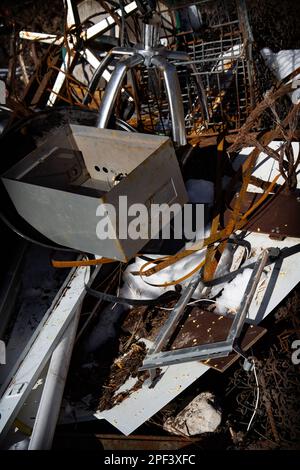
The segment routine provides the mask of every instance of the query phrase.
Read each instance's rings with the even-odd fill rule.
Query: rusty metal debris
[[[261,401],[261,405],[255,419],[255,425],[252,432],[258,436],[260,435],[269,441],[269,445],[277,447],[284,446],[291,447],[296,446],[299,438],[299,416],[296,408],[297,395],[299,388],[299,375],[293,365],[288,359],[288,354],[279,350],[276,346],[272,346],[267,357],[258,363],[258,377],[260,389]],[[228,388],[229,393],[233,386],[238,392],[236,396],[237,406],[237,414],[241,413],[239,430],[245,425],[253,407],[253,377],[244,373],[243,371],[237,370],[234,375]],[[247,442],[247,438],[244,434],[244,443]],[[237,419],[233,415],[231,419]],[[237,429],[237,422],[235,426]]]
[[[199,446],[199,438],[186,438],[178,436],[153,435],[137,435],[125,437],[113,434],[98,434],[88,435],[85,433],[75,435],[72,433],[69,434],[61,433],[56,436],[54,443],[54,449],[62,449],[73,448],[74,442],[76,439],[77,448],[90,449],[98,449],[98,446],[93,446],[92,442],[97,441],[102,446],[104,450],[128,451],[130,450],[153,451],[174,451],[188,447],[194,446],[196,450]]]

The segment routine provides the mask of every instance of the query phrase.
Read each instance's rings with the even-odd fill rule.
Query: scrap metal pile
[[[295,447],[299,438],[299,424],[295,418],[293,397],[299,389],[297,366],[286,366],[292,341],[299,337],[298,307],[280,323],[276,308],[299,283],[300,241],[300,143],[300,49],[273,51],[266,47],[259,49],[246,0],[150,1],[56,0],[62,11],[49,22],[24,22],[20,16],[9,18],[3,9],[2,62],[9,55],[7,66],[1,66],[0,144],[6,157],[1,159],[1,192],[4,202],[0,215],[2,226],[49,253],[50,269],[71,269],[54,299],[32,319],[25,309],[18,332],[8,319],[0,331],[7,344],[7,364],[0,372],[0,434],[4,448],[20,442],[28,449],[50,448],[57,423],[71,426],[75,423],[104,419],[127,436],[146,422],[204,447],[207,433],[230,435],[230,445],[224,437],[224,447]],[[190,236],[176,237],[176,216],[163,226],[171,235],[168,240],[140,227],[147,235],[131,239],[121,236],[120,224],[125,211],[120,201],[126,196],[128,204],[150,205],[177,206],[179,214],[202,205],[203,224]],[[239,406],[232,415],[228,409],[223,414],[208,380],[207,370],[222,372],[225,402],[230,409],[232,392]],[[107,212],[112,238],[99,237],[99,216],[110,205],[117,213]],[[276,335],[269,333],[278,324],[288,327]],[[292,434],[285,423],[293,414]],[[156,219],[156,213],[151,212],[149,227]],[[59,373],[64,378],[59,386],[55,379]],[[16,343],[27,345],[16,353]],[[26,333],[28,324],[35,327]]]

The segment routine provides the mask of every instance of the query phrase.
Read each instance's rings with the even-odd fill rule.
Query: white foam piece
[[[169,290],[174,290],[174,286],[164,287],[154,287],[147,284],[146,281],[155,284],[161,284],[175,280],[180,278],[191,271],[198,265],[199,265],[204,258],[206,250],[201,250],[181,260],[167,268],[149,277],[140,277],[139,275],[135,276],[130,273],[133,271],[137,271],[147,262],[139,258],[136,258],[135,262],[127,267],[123,275],[124,286],[120,290],[120,296],[125,298],[136,299],[140,298],[147,299],[153,299],[165,292]],[[161,255],[149,255],[150,258],[156,259],[161,257]],[[149,269],[155,266],[152,262],[146,269]],[[185,285],[191,281],[189,279],[180,284]]]

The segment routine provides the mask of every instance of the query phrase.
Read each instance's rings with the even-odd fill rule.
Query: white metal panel
[[[2,438],[13,422],[26,398],[29,394],[50,357],[65,329],[82,301],[85,290],[85,284],[88,280],[89,274],[89,268],[83,267],[72,270],[71,274],[64,285],[63,291],[58,299],[56,297],[51,314],[40,330],[33,343],[25,355],[19,363],[17,370],[12,372],[8,386],[6,386],[0,400],[0,433]]]

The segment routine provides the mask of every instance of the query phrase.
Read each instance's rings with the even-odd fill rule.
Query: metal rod
[[[112,51],[110,51],[104,58],[96,70],[92,78],[87,91],[84,97],[83,102],[84,105],[88,105],[90,102],[92,98],[92,96],[95,92],[98,86],[100,80],[104,72],[112,61],[113,59]]]
[[[166,322],[160,330],[156,339],[153,345],[149,350],[149,356],[157,352],[163,348],[166,344],[175,330],[178,324],[184,313],[185,308],[194,292],[201,281],[202,271],[202,269],[192,280],[188,286],[184,291],[179,300],[174,307]]]
[[[269,256],[269,250],[264,250],[260,259],[255,263],[252,274],[248,283],[246,289],[243,300],[238,312],[235,317],[227,337],[227,341],[232,341],[238,338],[240,335],[250,306],[262,273],[265,266],[266,266]]]
[[[183,52],[177,51],[173,51],[167,54],[167,58],[181,61],[176,64],[181,65],[184,63],[186,63],[190,69],[192,74],[195,76],[195,80],[197,91],[199,95],[199,98],[202,111],[203,119],[208,121],[209,117],[209,114],[206,94],[202,79],[198,73],[197,69],[195,65],[191,60],[190,56]],[[185,60],[187,62],[181,62]]]
[[[181,91],[178,77],[177,72],[175,66],[169,63],[166,58],[160,56],[156,56],[152,58],[151,63],[160,69],[163,73],[169,107],[171,118],[172,127],[173,141],[180,145],[184,146],[187,142],[186,138],[184,114],[184,110],[182,101],[181,96]]]
[[[138,370],[145,370],[158,368],[180,363],[189,362],[197,360],[203,360],[212,358],[225,357],[232,351],[232,342],[225,341],[214,343],[201,345],[188,348],[183,348],[176,350],[156,353],[146,357],[142,365]]]

